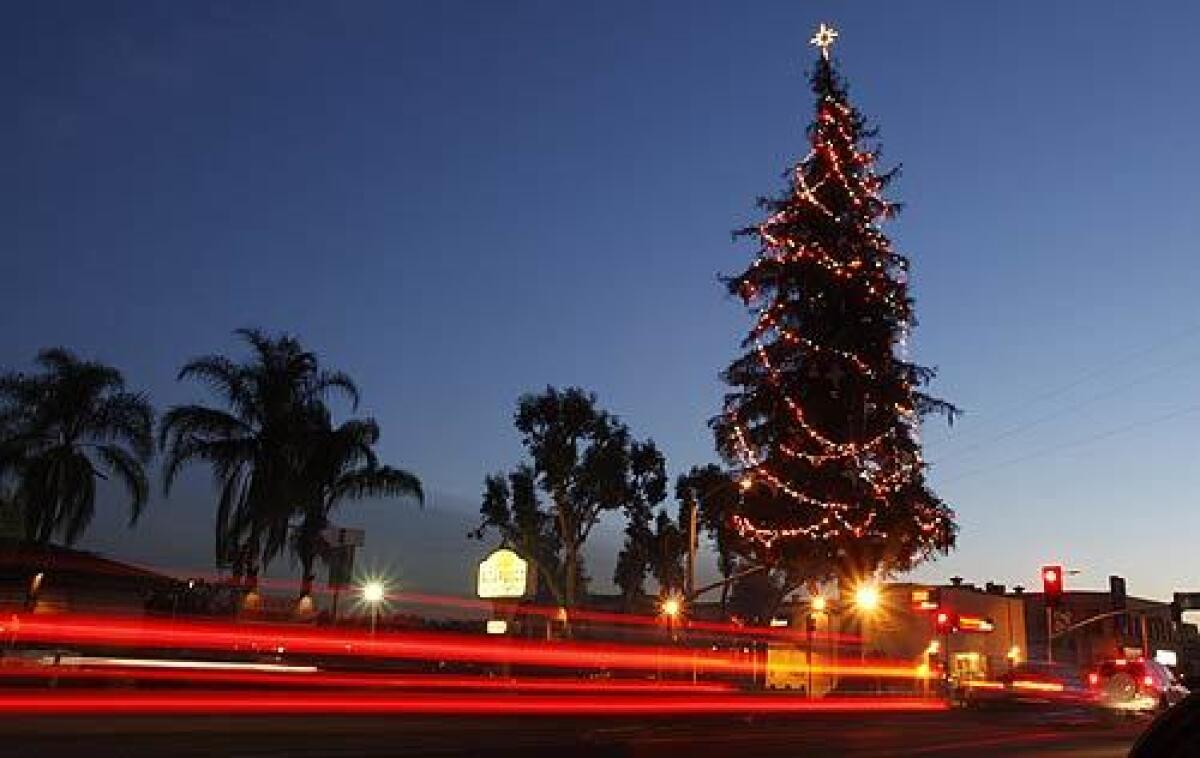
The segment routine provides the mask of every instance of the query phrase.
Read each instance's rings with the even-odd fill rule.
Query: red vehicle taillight
[[[1098,685],[1099,681],[1099,676],[1096,672],[1092,672],[1088,674],[1088,680],[1089,686],[1094,687]]]

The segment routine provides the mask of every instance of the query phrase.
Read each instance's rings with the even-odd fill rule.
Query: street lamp
[[[862,638],[860,648],[860,659],[862,666],[866,665],[868,637],[868,624],[870,620],[879,610],[881,599],[879,587],[873,582],[865,581],[858,585],[854,593],[854,603],[858,612],[860,621],[860,634]]]
[[[662,613],[667,619],[672,620],[678,618],[682,611],[682,602],[678,596],[672,595],[667,597],[661,602],[660,609]]]
[[[878,610],[880,603],[880,592],[878,587],[872,583],[860,584],[855,590],[854,599],[855,604],[860,613],[871,614]]]
[[[809,596],[808,609],[805,620],[806,642],[807,696],[810,698],[814,697],[813,690],[814,685],[813,672],[813,637],[818,618],[827,611],[828,603],[824,595],[817,594]]]
[[[665,622],[668,640],[673,643],[680,640],[676,632],[676,625],[684,612],[684,598],[676,592],[672,592],[661,599],[659,606],[659,611]],[[695,683],[697,675],[694,656],[692,676]],[[661,669],[659,675],[661,676]]]
[[[370,627],[371,635],[374,636],[376,629],[379,609],[386,597],[386,587],[383,581],[377,580],[367,580],[360,588],[360,595],[362,602],[369,606],[371,613],[371,623]]]

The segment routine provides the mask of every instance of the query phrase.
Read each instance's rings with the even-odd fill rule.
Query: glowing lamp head
[[[828,605],[827,600],[823,595],[815,595],[810,600],[810,609],[815,612],[822,612],[826,610]]]
[[[683,605],[681,599],[676,596],[669,596],[662,601],[660,608],[663,615],[669,618],[676,618],[681,614]]]
[[[377,604],[383,601],[386,595],[386,589],[382,581],[372,580],[363,584],[360,590],[361,597],[364,602],[372,605]]]
[[[873,612],[879,608],[881,598],[879,588],[873,584],[863,584],[856,588],[854,598],[856,607],[863,612]]]
[[[753,479],[748,475],[744,475],[739,479],[738,484],[739,488],[744,492],[748,492],[753,486]]]

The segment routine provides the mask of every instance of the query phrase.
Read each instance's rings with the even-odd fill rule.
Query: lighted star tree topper
[[[754,317],[742,354],[723,373],[729,387],[723,413],[713,421],[718,449],[740,478],[741,505],[733,526],[767,559],[816,566],[815,573],[901,571],[953,546],[955,531],[953,514],[927,486],[919,436],[920,418],[934,412],[953,419],[956,408],[921,391],[935,373],[906,359],[906,340],[915,320],[907,283],[908,261],[894,249],[878,224],[894,216],[898,207],[882,195],[897,171],[878,171],[874,134],[852,105],[828,52],[839,33],[823,23],[810,42],[822,51],[810,80],[816,99],[815,119],[808,129],[809,153],[788,171],[789,187],[781,198],[761,200],[766,220],[740,232],[758,241],[755,259],[743,273],[725,280],[730,292],[742,300]]]

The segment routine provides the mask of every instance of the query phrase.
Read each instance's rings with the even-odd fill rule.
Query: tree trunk
[[[564,569],[565,567],[564,588],[564,605],[569,608],[575,606],[576,581],[578,557],[578,552],[576,548],[568,546],[565,554]]]

